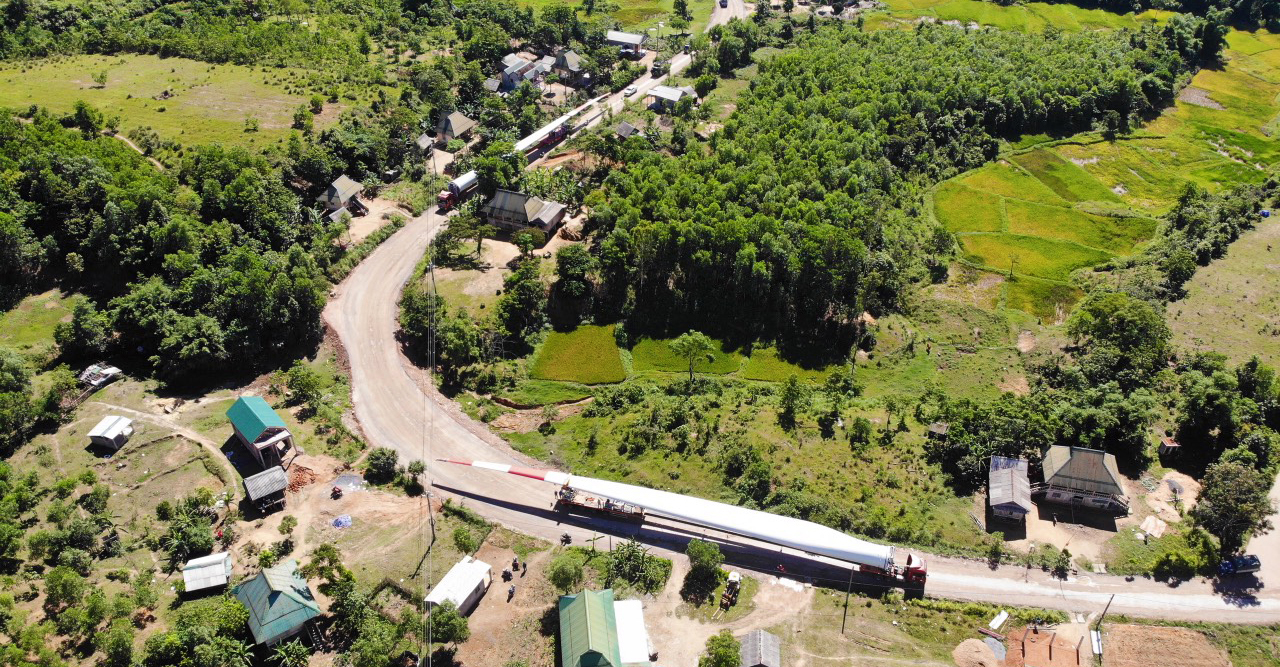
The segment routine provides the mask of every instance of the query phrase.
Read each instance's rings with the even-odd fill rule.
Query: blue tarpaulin
[[[335,527],[340,528],[350,527],[352,524],[352,519],[350,515],[341,515],[333,520],[333,524]]]

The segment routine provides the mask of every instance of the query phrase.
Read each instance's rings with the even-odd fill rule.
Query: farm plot
[[[632,348],[633,365],[634,371],[688,372],[688,364],[686,360],[676,355],[670,348],[670,340],[643,339]],[[735,351],[718,349],[712,352],[712,360],[700,359],[694,362],[694,371],[698,373],[725,374],[735,372],[742,366],[743,356]]]
[[[1069,241],[1108,252],[1119,254],[1127,253],[1139,242],[1149,239],[1154,232],[1157,224],[1153,219],[1136,217],[1124,218],[1111,218],[1081,212],[1071,208],[1050,206],[1015,200],[1008,200],[1005,205],[1009,233]]]
[[[613,383],[620,382],[626,378],[626,373],[621,361],[619,349],[615,341],[613,325],[605,326],[581,326],[569,332],[553,332],[549,334],[530,363],[530,376],[539,379],[594,384]]]
[[[1072,270],[1098,264],[1112,257],[1111,253],[1063,240],[1003,233],[990,234],[969,234],[962,237],[966,259],[984,267],[1000,271],[1011,271],[1016,275],[1023,274],[1050,280],[1067,281]]]

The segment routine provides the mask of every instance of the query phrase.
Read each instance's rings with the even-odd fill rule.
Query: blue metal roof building
[[[248,623],[256,644],[274,645],[281,642],[300,632],[308,621],[322,613],[316,602],[307,582],[297,572],[297,561],[290,560],[264,570],[255,577],[238,586],[233,592],[235,596],[249,611]]]

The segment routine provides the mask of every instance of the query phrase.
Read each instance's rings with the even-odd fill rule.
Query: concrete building
[[[742,667],[781,667],[781,642],[777,636],[763,630],[758,629],[749,633],[741,639],[740,659]]]
[[[1033,488],[1033,495],[1041,495],[1045,501],[1125,514],[1129,511],[1128,506],[1114,455],[1098,450],[1064,446],[1051,446],[1044,455],[1042,466],[1044,482]]]
[[[92,444],[118,451],[134,433],[131,420],[122,416],[106,416],[87,434]]]
[[[226,413],[231,422],[236,436],[262,466],[283,465],[283,455],[292,450],[296,456],[293,438],[284,422],[260,396],[241,396]]]
[[[222,552],[190,560],[184,566],[182,571],[185,591],[188,593],[225,586],[230,580],[233,568],[233,563],[230,552]]]
[[[526,194],[503,189],[498,189],[492,199],[482,207],[480,212],[488,222],[500,228],[510,231],[518,231],[534,227],[550,233],[563,221],[567,209],[566,205],[552,201],[548,201]]]
[[[1021,522],[1033,510],[1028,472],[1028,461],[1021,459],[992,456],[989,467],[988,503],[995,518]]]
[[[468,614],[473,610],[490,586],[492,579],[491,566],[470,556],[464,556],[462,560],[455,564],[425,598],[428,609],[450,601],[461,613]]]
[[[270,646],[283,642],[301,632],[309,621],[322,613],[308,584],[297,572],[298,561],[290,560],[270,568],[265,569],[255,577],[238,586],[232,593],[249,611],[248,625],[256,644]]]

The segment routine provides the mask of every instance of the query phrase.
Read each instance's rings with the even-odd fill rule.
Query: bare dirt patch
[[[1223,105],[1213,99],[1206,90],[1193,86],[1187,86],[1178,94],[1177,99],[1184,102],[1191,104],[1216,110],[1222,110],[1226,108]]]
[[[1202,633],[1187,628],[1132,625],[1113,625],[1107,629],[1104,641],[1103,667],[1149,667],[1153,665],[1176,665],[1180,667],[1230,667],[1232,663],[1221,650],[1213,646]]]
[[[1030,393],[1030,389],[1029,382],[1026,376],[1022,374],[1011,374],[1006,376],[996,385],[1000,390],[1006,392],[1010,392],[1020,396],[1024,396]]]
[[[487,542],[476,555],[478,559],[491,565],[494,569],[492,585],[470,616],[471,638],[460,646],[455,659],[462,665],[504,665],[516,655],[532,667],[555,665],[554,648],[555,623],[543,626],[543,616],[553,609],[559,596],[543,575],[553,554],[549,551],[541,551],[528,556],[528,569],[515,576],[512,582],[503,582],[500,574],[505,564],[509,564],[514,554],[511,550]],[[517,589],[516,595],[508,601],[507,589],[513,582]]]
[[[350,242],[354,244],[358,244],[389,221],[391,215],[398,214],[408,217],[412,214],[398,204],[389,200],[375,198],[367,200],[361,199],[369,207],[369,212],[363,216],[352,218],[349,230]]]
[[[1200,483],[1185,474],[1174,471],[1170,471],[1161,478],[1159,487],[1145,496],[1146,503],[1161,520],[1168,522],[1176,522],[1182,519],[1177,506],[1179,501],[1184,512],[1194,507],[1200,488]],[[1181,490],[1175,492],[1175,486]]]
[[[1001,288],[1006,279],[1002,276],[994,273],[982,271],[960,264],[956,264],[950,267],[948,280],[944,283],[928,287],[928,293],[936,298],[969,304],[983,309],[994,310],[998,304]]]
[[[999,667],[999,663],[990,647],[980,640],[971,638],[963,641],[952,651],[952,657],[958,667]]]
[[[1019,352],[1026,353],[1034,350],[1038,342],[1034,333],[1028,330],[1019,331],[1016,346]]]

